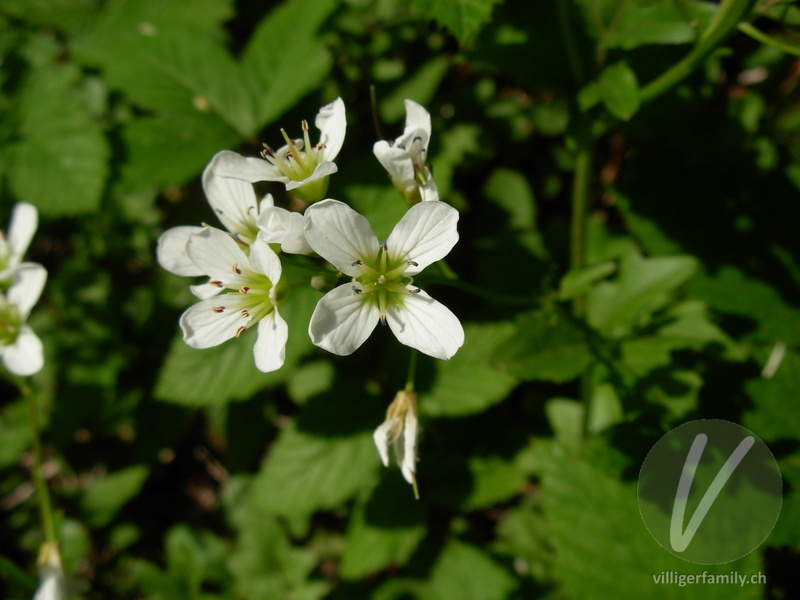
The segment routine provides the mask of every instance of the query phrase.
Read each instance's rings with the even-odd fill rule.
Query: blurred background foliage
[[[0,222],[6,223],[15,200],[37,205],[41,223],[28,257],[47,266],[51,278],[31,321],[46,345],[46,368],[32,379],[44,426],[45,474],[53,493],[66,569],[74,598],[358,600],[493,600],[541,598],[798,598],[800,510],[800,10],[788,2],[669,0],[292,0],[0,0]],[[416,380],[423,431],[418,474],[421,499],[417,502],[396,468],[381,468],[370,436],[406,375],[408,352],[382,330],[351,358],[338,359],[314,348],[304,333],[319,292],[299,287],[281,309],[292,331],[284,369],[265,375],[254,369],[251,336],[202,352],[183,346],[176,320],[192,300],[185,281],[161,270],[154,259],[154,240],[168,226],[215,222],[199,184],[199,174],[214,153],[227,148],[255,157],[262,141],[275,145],[338,95],[346,103],[349,129],[328,194],[363,212],[384,237],[406,208],[370,151],[375,140],[369,86],[374,86],[382,137],[392,139],[402,131],[405,97],[424,104],[434,117],[430,159],[443,199],[461,210],[460,241],[448,259],[459,280],[428,272],[418,279],[465,322],[466,344],[449,363],[421,359]],[[780,519],[764,546],[734,564],[705,567],[681,561],[659,547],[644,528],[634,499],[637,471],[649,449],[666,431],[696,418],[723,418],[746,425],[770,445],[783,471],[785,497]],[[41,541],[30,464],[26,408],[4,383],[0,405],[0,574],[5,598],[29,598],[35,588],[35,555]],[[767,573],[766,586],[654,586],[651,576],[665,570],[727,572]],[[776,346],[786,351],[778,369],[763,370]],[[285,206],[291,199],[277,186],[263,186]]]

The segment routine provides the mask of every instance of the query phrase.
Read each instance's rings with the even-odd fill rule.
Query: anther
[[[382,326],[386,326],[387,324],[386,319],[386,315],[382,313],[380,315],[380,322]]]
[[[274,156],[274,152],[271,147],[266,144],[267,143],[262,143],[264,149],[261,151],[261,155],[265,158]]]
[[[244,331],[246,331],[247,327],[245,326],[240,326],[237,330],[234,337],[239,338]]]
[[[240,293],[243,294],[247,294],[250,289],[250,288],[246,286],[242,286],[239,290]]]
[[[216,313],[222,313],[225,309],[225,307],[223,306],[219,306],[217,307],[212,307],[212,311],[213,311]]]
[[[421,142],[422,142],[422,138],[420,136],[416,136],[412,141],[412,143]]]
[[[225,286],[224,285],[221,281],[215,280],[211,281],[208,282],[210,283],[208,284],[213,285],[219,288],[223,288]]]
[[[388,251],[387,242],[388,241],[384,240],[381,245],[384,250],[384,251]]]
[[[418,267],[419,265],[416,261],[410,260],[406,262],[409,266]]]
[[[363,263],[360,259],[351,263],[351,266],[359,266],[363,265]]]
[[[301,124],[302,129],[304,132],[309,130],[309,126],[307,120],[303,120]]]
[[[363,290],[353,285],[351,289],[352,289],[354,293],[359,294],[363,292]]]
[[[241,312],[241,314],[243,318],[247,318],[250,316],[249,312],[245,309],[244,308]]]
[[[409,290],[409,292],[412,296],[413,295],[417,294],[421,292],[421,289],[419,288],[415,288],[417,289]]]
[[[238,266],[238,263],[234,263],[232,266],[232,271],[235,273],[240,275],[241,273],[241,271]]]

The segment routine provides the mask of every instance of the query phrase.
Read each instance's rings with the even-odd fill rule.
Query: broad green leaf
[[[409,207],[392,185],[368,185],[356,184],[345,186],[343,195],[343,199],[357,211],[367,218],[374,231],[380,240],[387,239],[396,225],[400,221]],[[377,162],[373,165],[378,169],[382,169]]]
[[[638,110],[641,102],[639,96],[639,87],[635,73],[626,62],[622,61],[605,68],[601,73],[597,82],[597,88],[599,96],[605,106],[612,115],[624,120],[630,119]]]
[[[80,504],[85,514],[86,520],[94,527],[101,527],[109,523],[121,508],[138,493],[149,473],[148,467],[141,465],[134,465],[114,472],[88,484],[84,489],[80,498]]]
[[[635,0],[627,4],[615,24],[614,28],[607,31],[601,43],[608,48],[622,48],[629,50],[643,45],[662,44],[685,44],[694,42],[704,30],[716,10],[716,6],[710,2],[684,1],[651,2],[647,0]]]
[[[409,491],[408,484],[394,473],[386,473],[368,496],[357,503],[351,517],[346,537],[346,543],[340,566],[341,574],[345,579],[358,579],[387,567],[405,564],[424,536],[426,531],[422,506]]]
[[[427,600],[451,600],[455,598],[462,600],[505,600],[516,585],[515,577],[488,554],[475,546],[451,539],[442,550],[432,568],[429,580],[423,597]]]
[[[33,25],[52,27],[64,32],[71,32],[84,25],[94,17],[99,5],[98,0],[0,0],[0,13],[6,13]]]
[[[180,524],[175,526],[166,534],[165,545],[168,570],[177,575],[188,585],[189,589],[198,592],[205,581],[223,583],[228,579],[226,564],[229,552],[228,545],[220,538],[209,532],[195,529],[187,525]]]
[[[617,276],[614,280],[600,283],[588,294],[588,320],[591,325],[606,335],[613,337],[618,337],[646,324],[654,311],[666,305],[678,287],[686,281],[696,270],[697,264],[694,258],[686,256],[670,256],[645,258],[633,251],[622,258]]]
[[[485,185],[485,193],[488,199],[508,214],[508,226],[521,245],[527,249],[536,257],[545,258],[549,255],[536,225],[537,211],[534,194],[528,181],[522,173],[504,168],[499,168],[490,175]]]
[[[463,44],[471,41],[484,25],[490,19],[494,5],[498,0],[412,0],[412,5],[423,16],[434,20],[447,29]]]
[[[87,108],[81,101],[75,89],[79,81],[79,72],[72,66],[47,65],[29,72],[17,99],[17,112],[19,141],[10,146],[8,157],[8,175],[14,195],[36,205],[42,214],[50,216],[71,215],[94,211],[98,208],[108,175],[108,145],[98,124],[93,121]]]
[[[550,540],[555,548],[555,572],[566,593],[577,600],[628,597],[662,599],[713,598],[758,599],[764,591],[757,585],[739,587],[735,585],[696,586],[657,585],[653,578],[666,570],[688,574],[712,573],[729,574],[733,569],[748,576],[762,567],[756,552],[739,561],[722,565],[700,565],[681,560],[662,548],[648,532],[639,513],[634,486],[620,482],[579,458],[569,457],[558,446],[541,444],[542,474],[542,501]]]
[[[537,311],[520,316],[516,322],[516,331],[494,354],[491,361],[499,368],[522,380],[541,380],[559,382],[567,381],[578,376],[593,359],[585,334],[579,327],[558,313]]]
[[[568,300],[580,295],[587,293],[596,282],[605,278],[616,270],[617,264],[611,261],[606,261],[579,269],[572,269],[566,273],[559,283],[559,300]]]
[[[374,474],[380,465],[370,431],[363,431],[344,437],[323,437],[299,431],[294,424],[282,431],[278,439],[272,447],[254,485],[265,509],[274,514],[289,516],[305,516],[321,509],[330,509],[338,506],[357,492]]]
[[[742,423],[764,440],[770,442],[794,439],[800,430],[800,406],[797,401],[800,396],[800,355],[792,349],[788,349],[771,377],[758,377],[745,382],[745,391],[752,400],[752,408],[745,412]],[[762,363],[766,363],[769,352],[762,351],[757,354]]]
[[[421,414],[429,417],[442,416],[454,417],[478,413],[503,400],[517,383],[516,378],[508,373],[501,371],[490,363],[490,358],[505,342],[516,328],[510,323],[501,322],[493,324],[465,324],[465,344],[451,360],[435,362],[435,373],[433,383],[430,389],[420,391],[419,407]]]
[[[270,123],[294,105],[309,92],[317,87],[331,67],[331,56],[318,31],[322,24],[336,7],[335,0],[288,0],[268,14],[261,22],[251,37],[242,57],[242,71],[255,107],[255,117],[258,128]],[[312,122],[315,115],[307,115],[307,121]]]
[[[29,421],[29,410],[26,402],[21,399],[14,402],[9,403],[0,408],[0,438],[3,442],[0,446],[0,467],[8,467],[18,461],[19,457],[28,447],[31,441]]]
[[[545,404],[545,414],[558,442],[566,446],[579,447],[583,439],[585,409],[581,403],[567,398],[552,398]]]
[[[499,553],[513,557],[515,561],[524,560],[532,575],[538,580],[552,580],[552,572],[554,557],[546,522],[539,510],[533,507],[524,505],[519,505],[512,508],[504,514],[497,526],[495,543],[491,547]]]
[[[383,98],[379,98],[379,115],[386,121],[392,123],[399,120],[405,116],[404,100],[410,98],[424,106],[428,106],[433,99],[435,94],[451,63],[450,59],[445,56],[436,56],[421,66],[412,74],[407,77],[388,95]],[[384,135],[389,139],[393,139],[403,131],[398,132],[397,135],[390,135],[384,130]]]

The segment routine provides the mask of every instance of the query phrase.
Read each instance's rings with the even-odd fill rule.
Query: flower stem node
[[[388,325],[400,342],[433,357],[445,360],[451,358],[464,342],[464,333],[460,321],[449,309],[412,284],[412,278],[430,264],[446,256],[458,240],[457,227],[458,211],[443,202],[421,203],[410,208],[384,243],[380,242],[366,219],[348,206],[336,200],[328,199],[308,207],[305,217],[305,235],[313,250],[353,280],[331,290],[319,302],[311,318],[309,333],[314,344],[338,355],[349,355],[362,345],[379,322]]]
[[[415,497],[419,498],[416,481],[417,443],[418,429],[417,404],[417,395],[413,392],[404,390],[398,392],[387,410],[386,420],[375,430],[373,436],[379,455],[384,466],[389,466],[389,447],[393,448],[397,462],[405,479],[414,487]]]

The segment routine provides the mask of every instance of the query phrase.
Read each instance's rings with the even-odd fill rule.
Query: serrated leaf
[[[370,495],[356,505],[351,518],[346,537],[346,544],[340,567],[342,576],[346,579],[358,579],[392,565],[401,565],[405,564],[424,536],[426,531],[422,506],[411,494],[405,481],[394,473],[385,472],[380,482]]]
[[[611,261],[606,261],[579,269],[572,269],[566,273],[559,283],[559,300],[568,300],[580,295],[587,293],[594,284],[614,272],[617,267],[616,263]]]
[[[326,46],[318,33],[318,29],[336,7],[334,0],[290,0],[272,11],[259,25],[250,40],[242,58],[242,71],[255,105],[256,122],[261,126],[271,122],[295,104],[307,93],[317,87],[330,68],[331,58]]]
[[[455,598],[462,600],[505,600],[510,591],[516,586],[515,577],[485,552],[476,547],[457,540],[451,540],[443,549],[432,568],[430,578],[425,588],[424,598],[432,600],[451,600]]]
[[[471,40],[491,17],[493,7],[497,0],[412,0],[412,6],[427,18],[431,18],[451,32],[463,44]]]
[[[651,537],[642,520],[636,502],[636,493],[632,486],[624,484],[578,458],[570,457],[560,448],[552,444],[539,446],[542,463],[542,493],[543,507],[551,542],[555,548],[555,570],[559,581],[569,595],[577,600],[634,597],[663,599],[710,598],[757,599],[763,592],[757,585],[743,586],[698,586],[656,585],[654,578],[666,571],[685,573],[712,573],[729,574],[733,570],[750,575],[761,567],[756,552],[736,562],[719,565],[700,565],[681,560],[664,549]]]
[[[752,430],[765,441],[774,442],[781,440],[795,439],[800,428],[800,408],[797,401],[800,396],[800,355],[792,349],[788,349],[771,377],[759,377],[745,382],[745,390],[752,400],[753,407],[744,413],[743,424]],[[758,354],[764,364],[767,360],[768,353],[763,351]]]
[[[492,324],[465,324],[465,344],[454,357],[448,361],[436,361],[434,380],[430,389],[421,392],[420,413],[429,417],[440,416],[455,417],[478,413],[503,400],[518,381],[509,373],[498,370],[489,360],[492,355],[516,329],[512,323],[500,323]]]
[[[684,283],[696,271],[697,263],[694,258],[687,256],[672,256],[645,258],[634,252],[629,252],[621,260],[617,277],[612,281],[603,282],[595,287],[587,297],[588,320],[591,325],[608,336],[619,337],[646,323],[653,312],[667,304],[678,286]]]
[[[86,106],[82,104],[74,89],[79,80],[79,72],[72,66],[47,65],[31,71],[18,96],[19,141],[11,146],[8,153],[8,176],[15,195],[36,205],[42,214],[50,216],[73,215],[96,210],[99,205],[108,172],[107,162],[109,149],[100,127],[93,121]]]
[[[567,381],[578,376],[593,359],[585,334],[578,326],[556,313],[538,311],[521,316],[516,322],[516,331],[491,358],[491,363],[522,380],[541,380],[559,382]]]

